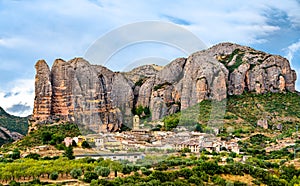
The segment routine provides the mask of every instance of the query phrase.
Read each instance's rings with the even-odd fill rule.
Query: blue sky
[[[274,54],[278,54],[287,57],[291,62],[293,68],[300,74],[300,0],[294,0],[283,1],[279,0],[268,1],[254,0],[249,2],[237,0],[204,0],[200,1],[192,0],[164,0],[129,0],[125,1],[117,0],[62,0],[58,1],[48,0],[0,0],[0,105],[10,113],[23,116],[31,113],[34,99],[34,78],[35,74],[34,63],[40,59],[45,59],[50,66],[57,57],[67,60],[84,55],[90,45],[103,35],[121,26],[139,21],[160,21],[171,22],[180,26],[193,33],[208,46],[223,42],[233,42],[248,46]],[[187,56],[186,54],[169,46],[156,43],[139,43],[123,50],[113,56],[107,65],[114,70],[124,70],[128,61],[137,61],[144,57],[157,56],[163,59],[171,60],[177,57]],[[300,90],[300,81],[298,80],[296,89]],[[145,34],[149,30],[144,30]]]

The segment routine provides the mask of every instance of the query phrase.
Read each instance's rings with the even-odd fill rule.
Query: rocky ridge
[[[226,99],[228,95],[240,95],[245,91],[260,94],[271,92],[295,92],[296,73],[291,68],[288,60],[280,56],[268,54],[251,48],[230,43],[221,43],[208,49],[191,54],[188,58],[180,58],[176,59],[161,69],[148,65],[136,68],[130,72],[125,73],[113,72],[102,66],[92,65],[80,57],[67,62],[58,58],[54,63],[51,70],[43,59],[36,63],[35,101],[33,115],[31,119],[31,129],[40,124],[66,122],[74,122],[80,124],[96,132],[103,131],[118,131],[122,125],[131,126],[132,110],[138,107],[149,108],[151,112],[151,120],[157,120],[165,116],[190,107],[206,99],[221,100]]]

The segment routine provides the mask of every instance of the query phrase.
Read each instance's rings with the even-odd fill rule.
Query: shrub
[[[48,132],[49,131],[46,131],[42,132],[41,136],[43,144],[48,144],[49,142],[52,138],[52,133]]]
[[[19,148],[18,150],[17,148],[13,150],[12,153],[7,156],[7,158],[10,158],[16,160],[14,159],[19,159],[20,157],[20,153]]]
[[[177,127],[179,122],[179,117],[181,117],[177,114],[175,114],[167,116],[163,119],[164,125],[165,130],[169,131],[172,130],[172,129]]]
[[[73,154],[74,154],[73,149],[73,148],[74,147],[70,146],[65,148],[65,152],[63,153],[63,157],[64,156],[71,160],[76,158],[75,157]]]
[[[76,179],[82,175],[82,170],[79,168],[75,168],[71,170],[70,175],[73,176],[71,177]]]
[[[98,175],[94,172],[86,172],[84,175],[83,181],[89,183],[91,183],[92,180],[97,180],[98,179]]]
[[[32,181],[28,182],[29,184],[34,185],[41,185],[41,183],[40,179],[36,178],[35,177]]]
[[[194,175],[188,178],[188,180],[189,183],[192,183],[198,186],[203,186],[204,185],[203,181],[199,178],[196,176]]]
[[[145,79],[143,78],[139,79],[135,84],[135,86],[142,86],[143,82],[144,84]]]
[[[217,175],[214,175],[212,178],[212,180],[215,184],[223,186],[227,185],[226,184],[226,180]]]
[[[145,167],[142,167],[141,170],[142,174],[146,175],[147,176],[148,176],[153,172]]]
[[[26,158],[38,160],[40,157],[40,155],[36,153],[31,153],[27,155],[24,157]]]
[[[107,177],[110,173],[110,169],[108,167],[104,167],[98,166],[95,168],[95,171],[98,176]]]
[[[14,180],[13,180],[9,182],[9,186],[20,186],[20,183]]]
[[[66,146],[63,144],[56,144],[55,147],[57,150],[65,150]]]
[[[182,149],[181,152],[184,153],[190,153],[192,151],[188,148],[186,147]]]
[[[83,147],[81,148],[91,148],[88,142],[87,141],[83,141],[81,146]]]
[[[193,173],[191,169],[187,168],[183,168],[179,170],[179,174],[180,176],[185,178],[186,179],[187,179],[193,175]]]
[[[58,172],[54,171],[56,172],[52,172],[50,175],[50,179],[53,180],[57,180],[58,176]]]
[[[135,168],[131,165],[126,165],[122,167],[122,173],[125,174],[130,174],[134,169]]]
[[[228,157],[226,160],[227,163],[233,163],[234,161],[232,157]]]
[[[99,182],[99,180],[92,180],[90,184],[90,186],[97,186],[101,185]]]

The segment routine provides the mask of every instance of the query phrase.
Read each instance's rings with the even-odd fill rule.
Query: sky
[[[32,114],[34,95],[35,62],[40,59],[45,59],[50,67],[56,58],[61,58],[65,60],[69,60],[75,57],[83,57],[95,41],[116,29],[134,23],[148,21],[159,21],[176,25],[195,35],[208,47],[221,42],[232,42],[252,47],[269,53],[283,56],[290,60],[292,68],[300,75],[300,0],[290,0],[286,1],[278,0],[269,1],[265,0],[242,1],[238,0],[130,0],[123,1],[119,0],[62,0],[58,1],[48,0],[0,0],[0,106],[13,115],[24,116]],[[116,52],[103,64],[116,71],[121,71],[148,58],[159,58],[162,63],[180,57],[187,57],[188,53],[184,52],[176,47],[157,42],[145,41],[129,45]],[[145,28],[135,32],[141,32],[145,35],[151,35],[153,30]],[[300,83],[298,79],[296,89],[300,91]],[[168,30],[171,37],[173,30]],[[108,44],[113,45],[115,40]]]

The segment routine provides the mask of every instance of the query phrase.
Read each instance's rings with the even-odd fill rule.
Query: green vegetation
[[[228,69],[230,73],[234,71],[236,69],[243,63],[242,59],[245,53],[245,52],[239,49],[235,49],[231,54],[224,59],[220,60],[220,62],[224,63]],[[235,56],[236,58],[235,57],[235,62],[234,64],[229,66],[228,64],[232,61]]]
[[[276,93],[256,94],[246,93],[242,95],[238,96],[233,96],[229,97],[227,104],[227,111],[239,118],[243,119],[245,123],[252,124],[250,125],[256,126],[256,122],[260,119],[264,117],[271,118],[268,120],[269,128],[274,128],[278,124],[283,124],[283,129],[287,130],[287,129],[295,126],[299,122],[300,114],[300,103],[299,105],[300,96],[295,93]],[[289,122],[285,122],[285,118],[290,117]]]
[[[52,145],[57,145],[59,146],[61,144],[65,137],[74,137],[80,135],[79,127],[75,124],[65,123],[66,124],[54,125],[43,125],[39,126],[38,130],[33,130],[35,131],[30,132],[30,134],[26,136],[21,140],[16,143],[11,145],[22,148],[26,147],[30,147],[49,144]]]
[[[98,176],[107,177],[110,173],[110,169],[108,167],[104,167],[98,166],[95,168],[95,172]]]
[[[276,130],[278,125],[281,124],[283,129],[282,134],[277,138],[287,137],[292,135],[293,130],[289,130],[295,127],[300,121],[300,96],[295,93],[286,92],[288,93],[273,93],[259,94],[245,93],[239,96],[228,96],[225,115],[221,118],[225,129],[230,126],[233,127],[232,133],[238,136],[242,136],[248,134],[253,131],[255,126],[257,128],[257,121],[263,118],[267,118],[269,129]],[[209,100],[205,100],[200,103],[187,109],[172,115],[167,116],[162,120],[166,123],[160,130],[171,130],[177,127],[177,125],[187,127],[195,130],[197,126],[196,123],[200,124],[203,131],[209,130],[206,126],[211,119],[212,105],[217,106],[218,103]],[[285,120],[289,117],[289,121]],[[255,130],[259,130],[260,128],[255,129]],[[222,131],[226,133],[226,130]]]
[[[98,179],[98,175],[94,172],[86,172],[84,175],[83,181],[89,183],[91,183],[92,180],[97,180]]]
[[[7,113],[0,107],[0,127],[4,127],[5,128],[12,132],[17,132],[23,135],[26,135],[28,130],[28,121],[27,123],[28,117],[21,117],[13,116]],[[13,142],[13,139],[10,138],[10,136],[6,135],[6,133],[0,128],[0,133],[4,135],[8,139],[4,139],[0,138],[0,146],[4,144]]]
[[[145,119],[150,117],[151,116],[151,112],[149,107],[144,107],[141,105],[140,104],[137,108],[133,108],[132,111],[133,115],[138,115],[141,119]]]
[[[18,150],[17,148],[13,150],[12,153],[6,155],[5,158],[9,158],[13,160],[19,159],[21,154],[19,150],[19,148]]]
[[[172,129],[177,127],[179,122],[180,116],[179,114],[175,114],[167,116],[163,119],[164,125],[164,130],[168,131],[172,130]]]
[[[7,113],[0,107],[0,126],[1,126],[8,129],[10,131],[14,131],[24,135],[26,135],[28,130],[28,117],[21,117],[13,116]]]
[[[81,175],[82,177],[82,170],[79,168],[75,168],[71,170],[70,175],[73,177],[71,178],[78,179]]]
[[[239,54],[240,50],[241,49],[235,49],[229,56],[226,61],[227,62],[231,62],[235,55]]]
[[[236,60],[234,64],[230,66],[227,66],[230,73],[231,72],[232,72],[236,69],[243,63],[242,59],[244,55],[244,53],[243,52],[239,52],[236,57]]]
[[[136,83],[135,81],[135,86],[142,86],[143,84],[147,79],[148,78],[143,78],[139,79]]]
[[[65,152],[64,150],[63,156],[68,158],[70,160],[75,159],[74,152],[73,151],[73,147],[71,146],[67,147],[65,147]]]
[[[250,137],[250,143],[254,145],[264,145],[266,142],[275,141],[270,138],[264,135],[260,134],[256,134],[256,135]]]
[[[166,83],[159,84],[153,87],[154,91],[158,91],[157,90],[162,88],[166,86],[172,85],[172,84],[168,82],[164,82]]]
[[[83,147],[81,148],[91,148],[88,142],[87,141],[83,141],[81,146]]]
[[[58,172],[54,171],[56,172],[52,172],[50,175],[50,179],[53,180],[57,180],[58,176]]]
[[[293,166],[288,166],[256,158],[250,158],[244,163],[235,162],[233,158],[236,154],[231,153],[227,159],[227,163],[223,165],[218,164],[218,158],[212,158],[210,159],[203,154],[197,157],[193,155],[187,156],[148,156],[144,159],[140,159],[135,164],[125,161],[120,162],[116,161],[99,159],[100,160],[94,160],[90,158],[86,158],[77,160],[72,160],[62,157],[55,160],[47,160],[21,159],[8,162],[0,161],[0,181],[6,183],[10,183],[22,185],[28,184],[43,185],[48,183],[41,183],[40,178],[47,178],[51,180],[64,179],[69,179],[69,175],[80,182],[81,180],[92,185],[111,185],[115,186],[120,185],[185,185],[189,186],[198,185],[249,185],[249,183],[255,184],[276,185],[292,185],[300,183],[300,171]],[[226,175],[235,176],[248,176],[238,181],[232,181],[227,179]],[[106,178],[114,171],[116,178],[112,179]],[[123,177],[117,177],[116,172],[123,173]],[[18,183],[22,180],[30,181],[30,183]],[[220,157],[220,154],[215,153],[214,157]],[[249,176],[252,180],[246,180]],[[257,136],[254,138],[265,138]]]

